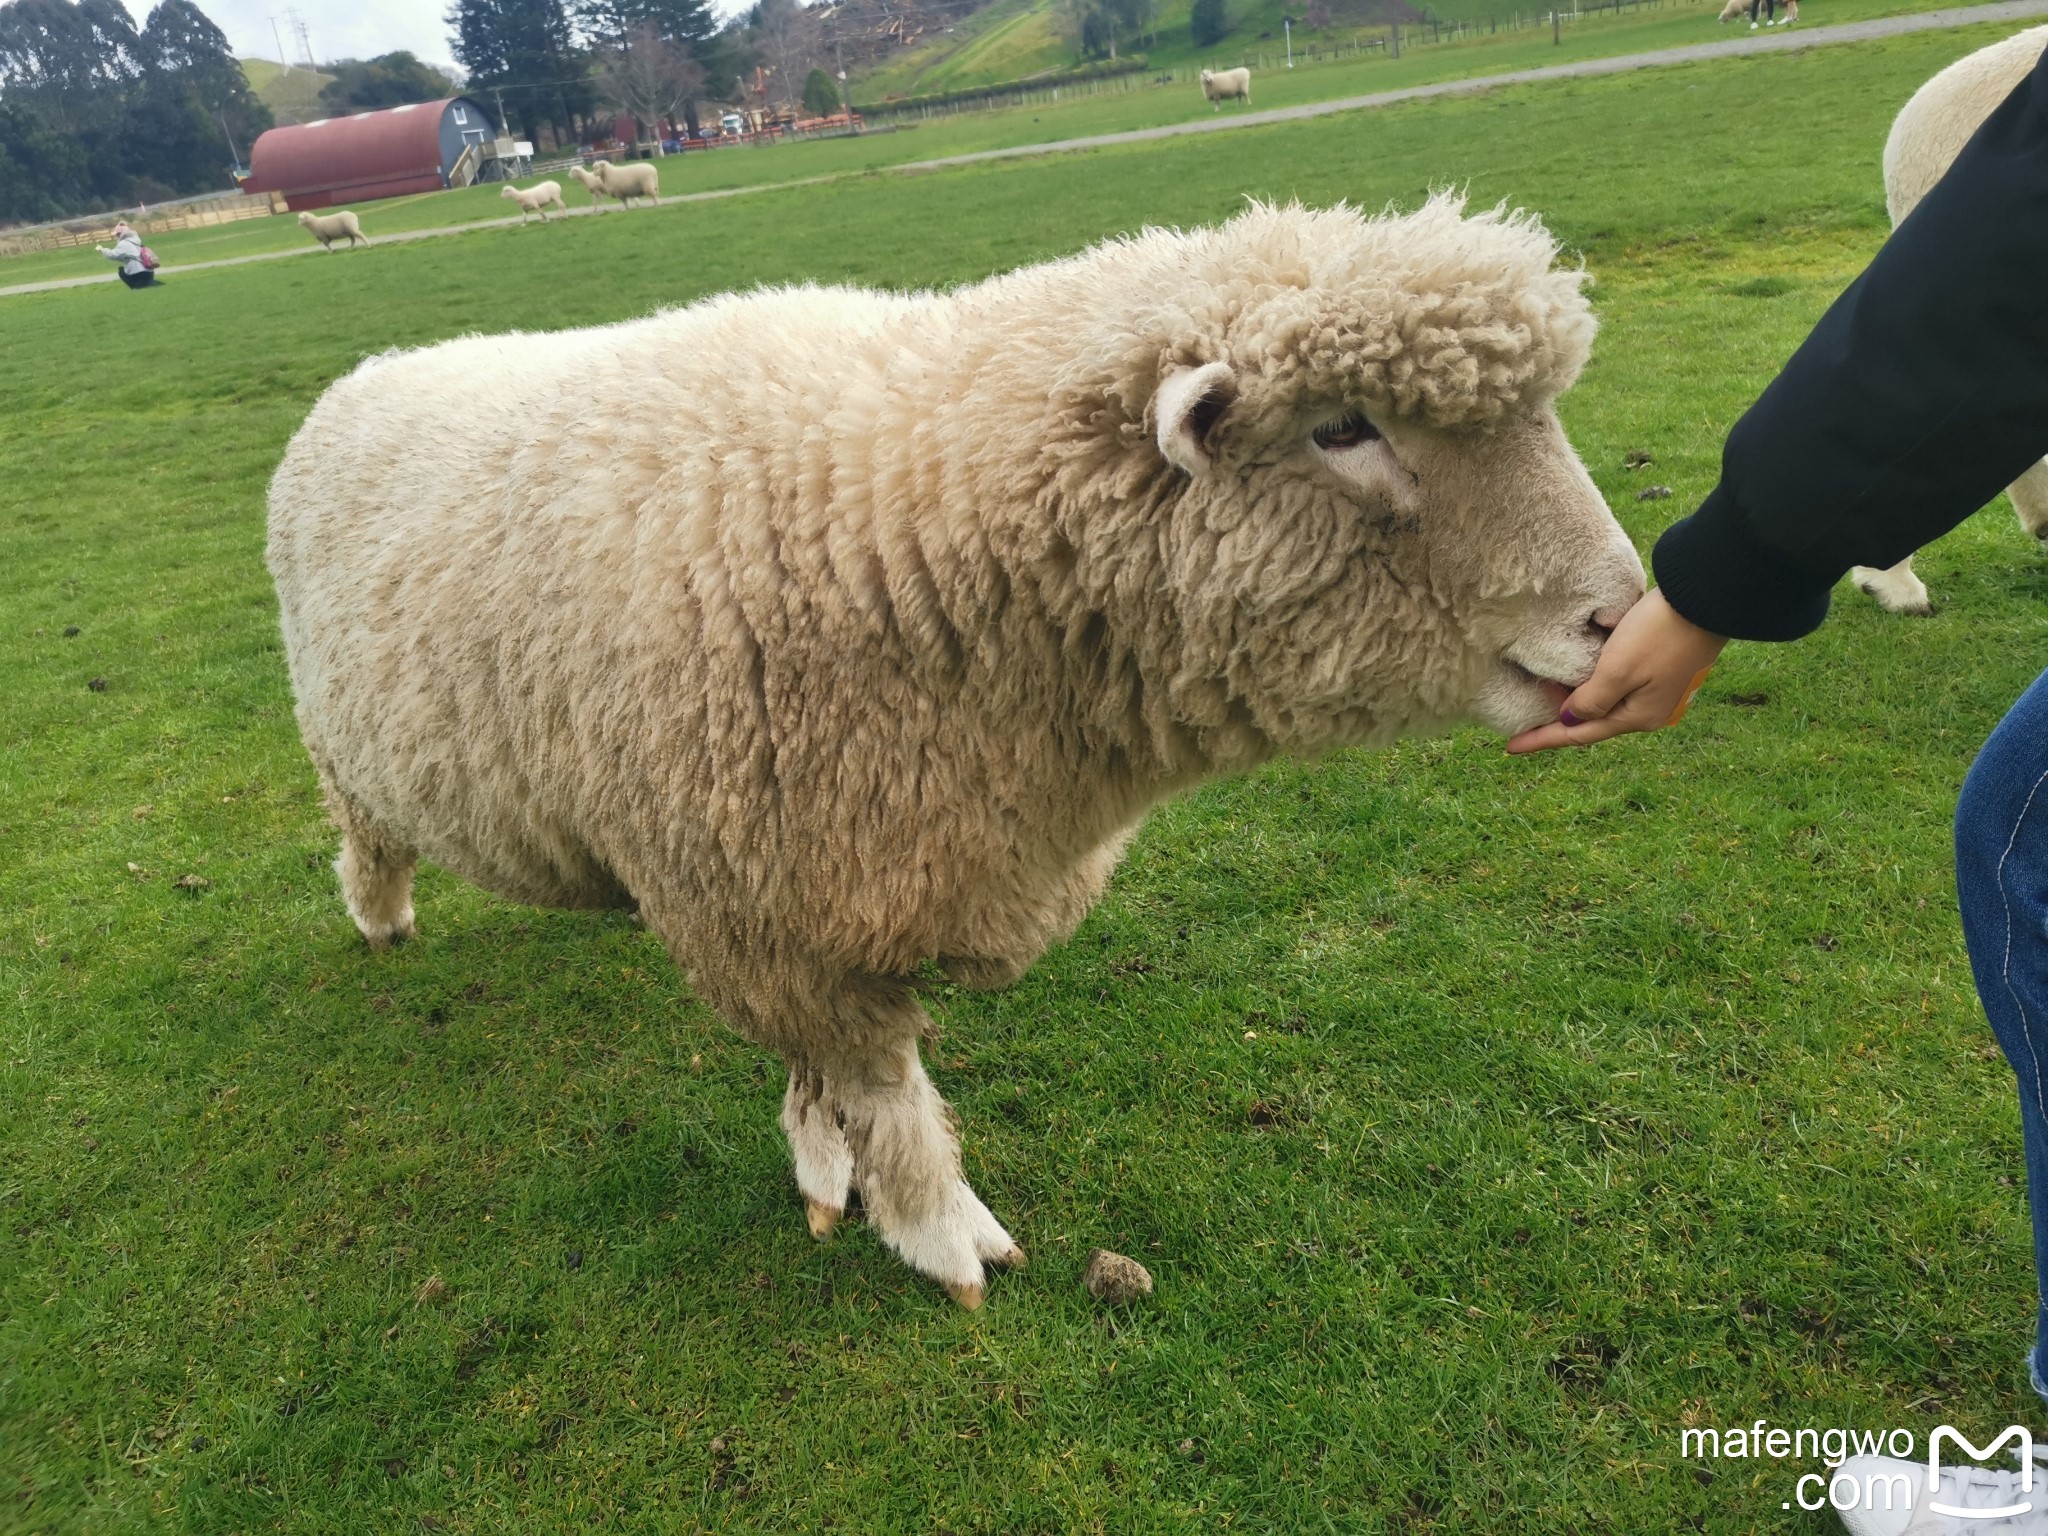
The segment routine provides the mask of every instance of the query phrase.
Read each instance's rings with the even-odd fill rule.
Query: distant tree
[[[455,93],[455,84],[444,72],[423,63],[408,51],[397,51],[366,60],[344,60],[324,66],[335,77],[320,90],[320,104],[337,113],[370,110],[442,99]]]
[[[695,55],[717,32],[717,21],[707,0],[573,0],[574,19],[587,38],[597,46],[625,46],[631,35],[642,27],[651,27],[663,41],[683,45]]]
[[[157,189],[187,190],[226,184],[226,169],[246,156],[255,136],[272,123],[270,110],[255,96],[220,30],[188,0],[163,0],[150,15],[139,39],[146,68],[129,97],[122,130],[133,170],[156,184]]]
[[[189,0],[162,0],[150,14],[140,38],[147,80],[160,86],[174,79],[193,107],[213,119],[244,154],[255,136],[274,124],[270,108],[255,95],[224,34]]]
[[[807,114],[814,117],[830,116],[840,111],[841,101],[837,82],[824,69],[814,67],[806,78],[801,96],[802,106]]]
[[[268,110],[253,95],[221,32],[188,0],[162,0],[139,32],[118,0],[12,0],[0,6],[0,218],[42,218],[230,186],[231,138],[237,154],[271,121]]]
[[[120,0],[14,0],[0,7],[0,88],[11,102],[27,104],[61,131],[89,132],[96,120],[105,123],[104,107],[139,80],[145,68],[143,43]]]
[[[606,99],[632,115],[644,127],[654,128],[659,136],[661,122],[673,115],[703,86],[704,72],[683,46],[663,39],[652,24],[643,23],[629,34],[623,46],[600,53],[596,79]]]
[[[1197,48],[1210,48],[1222,40],[1229,30],[1225,0],[1194,0],[1190,21],[1192,40]]]
[[[96,165],[91,149],[78,135],[64,132],[32,110],[0,101],[0,220],[41,221],[102,207],[121,199],[127,180],[115,167]],[[103,186],[102,172],[116,172]]]
[[[760,66],[768,70],[770,99],[792,103],[801,93],[801,83],[822,52],[822,34],[819,18],[796,0],[759,0],[750,18],[749,39]]]
[[[1060,12],[1067,40],[1080,56],[1117,59],[1120,40],[1127,31],[1141,35],[1152,22],[1155,8],[1151,0],[1065,0]]]
[[[504,89],[508,114],[518,119],[527,138],[537,138],[540,125],[552,124],[559,139],[571,137],[595,107],[596,91],[590,79],[590,56],[577,45],[563,0],[457,0],[445,19],[454,31],[455,60],[469,72],[469,86],[480,95],[495,87]]]

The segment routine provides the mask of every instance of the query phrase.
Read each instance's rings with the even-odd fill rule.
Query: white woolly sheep
[[[1201,70],[1200,81],[1205,97],[1213,103],[1219,104],[1224,100],[1240,99],[1250,106],[1250,69],[1241,67],[1223,71]],[[1220,104],[1214,110],[1220,110]]]
[[[528,189],[524,189],[508,184],[501,190],[501,197],[515,202],[522,210],[522,225],[528,216],[538,213],[544,222],[549,221],[545,209],[550,205],[566,213],[566,208],[559,184],[552,180],[545,180]]]
[[[297,216],[298,222],[323,244],[323,248],[331,250],[334,241],[346,235],[351,249],[359,242],[366,246],[370,243],[361,230],[357,215],[350,210],[329,215],[318,215],[308,212],[300,212]]]
[[[269,551],[301,730],[343,838],[337,868],[349,913],[373,947],[410,935],[414,865],[423,856],[509,899],[565,907],[635,907],[709,1005],[789,1066],[782,1119],[813,1232],[827,1236],[856,1186],[883,1240],[969,1308],[983,1299],[984,1265],[1021,1263],[1022,1252],[964,1181],[949,1112],[919,1061],[927,967],[972,986],[1005,986],[1082,921],[1149,807],[1208,778],[1474,719],[1507,733],[1549,720],[1642,587],[1641,565],[1564,436],[1552,404],[1585,363],[1595,321],[1540,223],[1440,196],[1406,217],[1256,206],[1217,229],[1146,232],[941,295],[802,288],[736,294],[601,329],[470,338],[371,359],[327,391],[291,442],[271,487]],[[521,435],[512,446],[418,407],[482,376]]]
[[[1751,0],[1727,0],[1717,19],[1721,23],[1739,19],[1748,13]]]
[[[571,167],[569,172],[590,191],[594,201],[603,196],[614,197],[624,206],[630,206],[630,199],[638,195],[658,203],[658,171],[651,163],[641,162],[625,166],[617,166],[606,160],[597,160],[588,171],[579,166]]]
[[[2048,27],[2034,27],[1965,57],[1936,74],[1917,91],[1894,120],[1884,151],[1883,170],[1892,225],[1901,223],[1940,178],[1981,123],[2037,64],[2048,43]],[[1854,583],[1890,612],[1925,616],[1934,612],[1931,598],[1908,558],[1885,570],[1856,566],[1850,573]],[[2035,464],[2007,489],[2022,529],[2048,550],[2048,460]]]

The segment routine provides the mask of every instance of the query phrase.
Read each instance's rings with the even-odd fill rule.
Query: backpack
[[[147,245],[139,247],[138,258],[143,268],[147,271],[155,271],[159,266],[159,260],[154,252]]]

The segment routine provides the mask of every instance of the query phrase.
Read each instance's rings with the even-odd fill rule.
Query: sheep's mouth
[[[1554,706],[1561,707],[1573,690],[1570,686],[1558,680],[1541,675],[1507,657],[1501,657],[1502,668],[1516,681],[1534,687],[1542,692]]]

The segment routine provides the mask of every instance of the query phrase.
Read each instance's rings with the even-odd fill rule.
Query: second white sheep
[[[528,216],[538,213],[544,222],[548,221],[546,208],[551,206],[565,213],[567,209],[562,197],[559,182],[547,180],[525,190],[509,184],[502,189],[501,197],[515,202],[522,210],[522,225]]]

